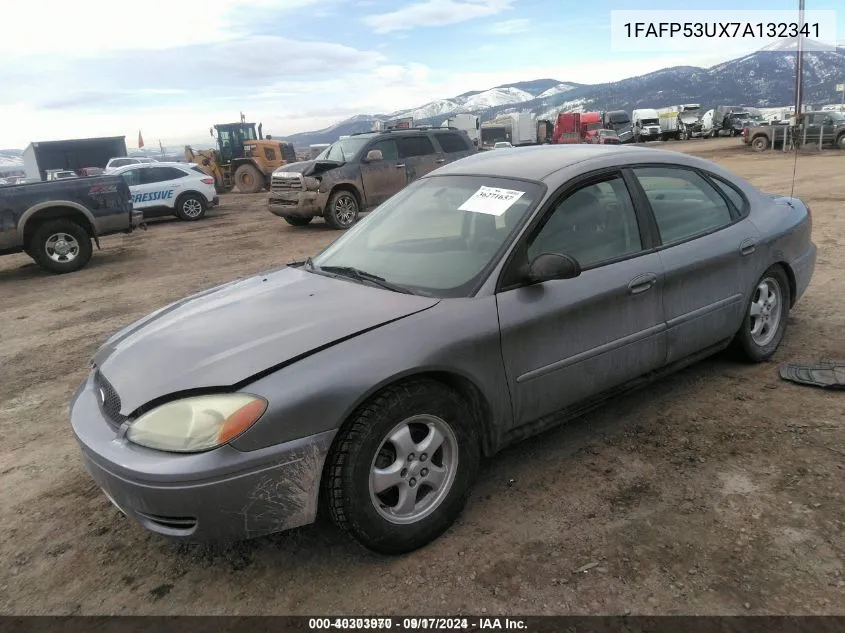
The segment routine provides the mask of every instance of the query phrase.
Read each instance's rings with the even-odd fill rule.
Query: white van
[[[654,109],[639,109],[632,112],[632,126],[634,142],[651,141],[661,139],[661,130],[658,112]]]

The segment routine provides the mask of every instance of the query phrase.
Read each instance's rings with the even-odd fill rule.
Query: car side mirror
[[[568,255],[556,253],[542,253],[530,262],[528,269],[528,276],[530,280],[535,283],[543,282],[548,280],[565,279],[569,279],[577,277],[581,274],[581,267],[577,260]]]
[[[377,150],[373,149],[374,150],[369,150],[365,158],[365,162],[375,162],[383,160],[383,155],[381,150]]]

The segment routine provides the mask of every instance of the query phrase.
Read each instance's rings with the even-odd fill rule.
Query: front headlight
[[[190,397],[163,404],[143,414],[128,427],[127,438],[133,443],[158,450],[174,452],[196,452],[209,450],[229,442],[252,426],[266,410],[267,402],[262,398],[246,394],[221,394]]]

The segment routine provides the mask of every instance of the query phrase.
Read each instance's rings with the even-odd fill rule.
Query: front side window
[[[556,253],[569,255],[578,261],[583,270],[607,261],[614,260],[637,253],[643,249],[633,202],[621,176],[614,176],[606,180],[585,186],[569,194],[556,205],[553,212],[539,231],[529,243],[527,251],[529,261],[544,253]]]
[[[120,174],[123,179],[124,179],[128,186],[135,186],[140,184],[140,169],[128,169]]]
[[[728,206],[720,194],[703,178],[693,170],[673,167],[640,167],[633,170],[644,190],[653,212],[663,244],[681,241],[716,230],[731,224],[733,220]]]
[[[526,219],[546,191],[542,184],[498,178],[475,176],[443,176],[426,178],[416,181],[392,197],[345,233],[312,261],[318,267],[335,266],[354,267],[424,294],[446,297],[467,296],[502,252],[505,244],[512,239],[518,226]]]
[[[372,145],[368,150],[377,150],[381,151],[383,161],[398,161],[398,152],[396,144],[392,139],[387,139],[378,142]]]

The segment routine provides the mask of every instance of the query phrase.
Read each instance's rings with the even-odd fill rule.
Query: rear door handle
[[[657,276],[652,273],[647,273],[638,276],[631,280],[628,285],[629,293],[633,295],[639,294],[648,290],[654,286],[657,280]]]
[[[746,256],[751,254],[755,252],[756,248],[756,242],[750,238],[743,241],[740,245],[740,252],[742,256]]]
[[[445,159],[437,159],[435,162],[438,164],[444,163],[445,161]]]
[[[395,167],[398,168],[404,168],[407,166],[404,164],[396,164]]]

